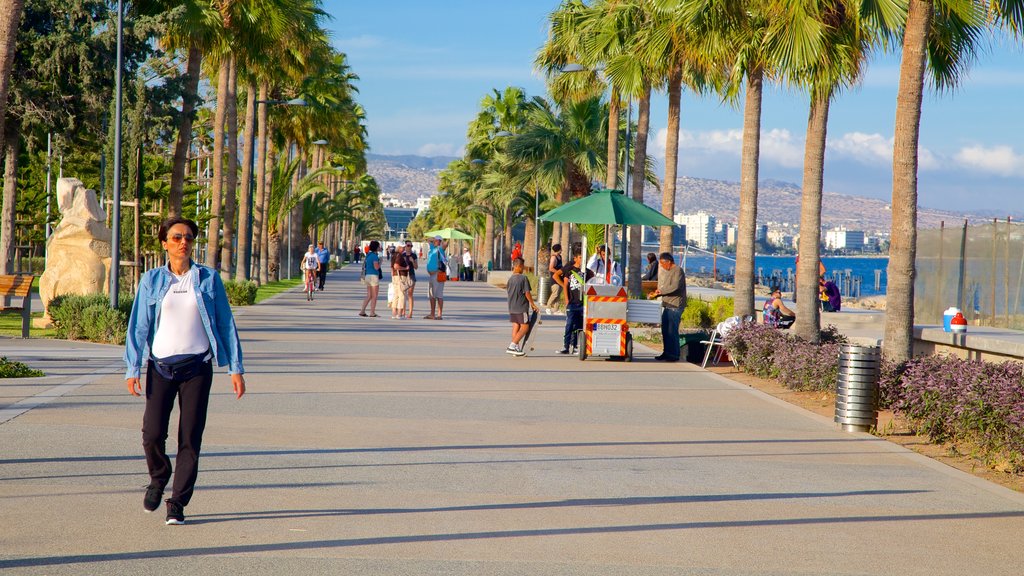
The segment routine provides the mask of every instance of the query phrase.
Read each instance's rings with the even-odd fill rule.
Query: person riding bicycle
[[[307,293],[312,293],[312,287],[315,286],[314,280],[319,270],[321,265],[313,244],[310,244],[307,253],[303,254],[302,265],[302,269],[304,273],[305,284]]]

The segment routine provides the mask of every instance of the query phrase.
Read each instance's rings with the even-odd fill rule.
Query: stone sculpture
[[[111,261],[111,231],[105,224],[106,216],[97,199],[96,192],[86,188],[80,180],[73,178],[62,178],[57,181],[57,205],[62,216],[61,220],[47,241],[47,257],[46,268],[39,282],[40,296],[45,310],[43,318],[36,326],[47,326],[51,324],[48,309],[49,304],[57,295],[74,294],[83,295],[108,293],[108,280]]]

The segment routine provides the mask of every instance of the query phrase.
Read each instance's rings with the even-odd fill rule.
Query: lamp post
[[[245,234],[249,241],[245,250],[239,257],[245,264],[243,271],[244,280],[250,280],[252,273],[252,248],[253,240],[252,236],[253,222],[253,206],[256,187],[256,148],[258,136],[259,113],[257,109],[253,117],[253,125],[251,129],[251,144],[248,158],[250,170],[249,193],[247,199],[247,214]],[[270,104],[275,105],[304,106],[308,104],[302,99],[297,98],[288,100],[255,100],[255,106]]]
[[[109,294],[111,308],[116,309],[118,303],[119,287],[120,253],[120,205],[121,165],[122,97],[123,38],[123,0],[117,0],[117,37],[115,83],[115,126],[114,143],[112,205],[112,229],[111,254],[112,258],[110,271]]]

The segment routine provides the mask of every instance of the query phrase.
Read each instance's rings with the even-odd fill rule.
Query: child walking
[[[524,268],[524,262],[522,258],[516,258],[513,262],[513,273],[507,284],[507,292],[510,321],[512,325],[512,339],[506,350],[507,353],[517,356],[524,356],[521,342],[529,327],[529,313],[531,309],[537,311],[538,307],[533,301],[528,278],[523,274]]]

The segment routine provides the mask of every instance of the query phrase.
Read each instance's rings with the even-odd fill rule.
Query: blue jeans
[[[583,328],[583,309],[582,305],[572,305],[566,308],[566,321],[563,339],[563,347],[567,350],[576,345],[577,332]]]
[[[661,322],[661,332],[664,345],[663,357],[672,360],[680,360],[679,329],[683,308],[673,308],[663,307]]]

